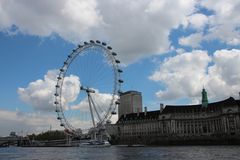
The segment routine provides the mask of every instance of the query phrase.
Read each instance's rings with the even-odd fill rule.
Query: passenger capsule
[[[59,109],[56,109],[55,112],[60,112]]]
[[[96,43],[92,40],[90,40],[90,43]]]
[[[59,96],[59,94],[57,93],[53,94],[56,96]]]
[[[117,56],[117,53],[113,52],[112,53],[113,56]]]
[[[63,79],[61,77],[57,77],[58,81],[59,80]]]
[[[120,63],[120,61],[119,60],[115,60],[116,63]]]
[[[69,64],[65,61],[64,64],[65,65]]]
[[[85,45],[89,44],[87,43],[89,42],[84,42]]]
[[[57,85],[54,87],[58,88],[61,86]]]
[[[80,48],[84,47],[83,46],[79,44],[78,47]]]
[[[120,79],[118,81],[119,83],[123,83],[124,81]]]
[[[62,68],[59,70],[62,72],[64,72],[64,69]]]
[[[107,49],[112,50],[112,47],[108,46],[107,45]]]
[[[106,43],[104,42],[101,43],[103,44],[101,45],[106,46]]]
[[[59,102],[57,101],[55,101],[54,104],[59,104]]]
[[[118,72],[120,73],[124,72],[120,69],[118,69]]]
[[[98,40],[96,40],[96,43],[100,44],[101,42]]]
[[[65,125],[62,123],[59,125],[63,127]]]
[[[63,119],[61,117],[57,117],[58,121],[59,120]]]
[[[112,115],[116,115],[116,112],[114,111],[111,112]]]
[[[115,102],[116,105],[120,105],[120,102],[118,101]]]
[[[120,96],[123,92],[119,90],[118,93]]]

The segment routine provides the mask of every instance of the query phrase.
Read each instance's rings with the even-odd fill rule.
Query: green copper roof
[[[202,93],[202,107],[207,107],[208,103],[208,99],[206,90],[203,88]]]

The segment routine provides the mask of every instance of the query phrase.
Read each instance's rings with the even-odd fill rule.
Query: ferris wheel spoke
[[[99,121],[101,121],[101,118],[98,112],[95,104],[93,100],[91,95],[89,93],[89,97],[94,109],[96,114]]]
[[[99,110],[101,114],[102,113],[106,111],[103,109],[102,109],[101,105],[98,104],[96,100],[95,99],[95,104]],[[93,97],[92,96],[92,98],[93,98]]]
[[[96,127],[95,121],[93,113],[92,105],[90,97],[90,95],[88,92],[88,101],[91,115],[93,126],[94,127]]]
[[[95,100],[97,99],[93,97],[95,96],[91,96],[91,97],[95,103],[94,103],[96,107],[97,110],[98,108],[98,113],[102,113],[106,112],[106,109],[105,109],[101,107],[105,104],[99,104],[97,100]],[[102,97],[101,96],[101,98],[102,98]],[[102,120],[102,119],[101,118],[101,120]]]

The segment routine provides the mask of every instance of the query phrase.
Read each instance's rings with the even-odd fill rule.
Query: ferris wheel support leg
[[[94,140],[97,140],[96,130],[94,133]]]
[[[91,101],[90,98],[90,94],[88,92],[87,96],[88,94],[88,99],[90,110],[92,121],[94,128],[96,127],[95,124],[94,118],[93,114]]]
[[[67,144],[70,145],[71,145],[71,138],[68,134],[67,136]]]
[[[93,101],[92,97],[91,97],[89,93],[90,98],[89,96],[91,102],[92,102],[93,107],[96,113],[99,120],[100,122],[101,120],[101,118],[96,108],[96,106],[94,102]]]

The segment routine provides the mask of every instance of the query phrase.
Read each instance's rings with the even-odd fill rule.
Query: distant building
[[[135,113],[142,112],[142,97],[141,92],[133,91],[127,91],[129,92],[125,92],[120,95],[120,106],[118,108],[118,114],[120,118],[123,114],[124,115],[131,113]]]
[[[129,103],[130,92],[126,92],[128,97],[123,97],[122,103],[120,107],[120,116],[118,121],[115,126],[116,131],[114,136],[113,142],[119,144],[191,144],[222,144],[235,143],[240,144],[240,100],[236,100],[231,97],[222,101],[212,103],[208,103],[206,90],[203,88],[202,95],[202,104],[196,105],[184,105],[180,106],[176,105],[166,105],[164,108],[162,103],[160,106],[161,110],[152,111],[136,112]],[[142,103],[139,103],[139,107],[135,106],[135,108],[140,108]]]

